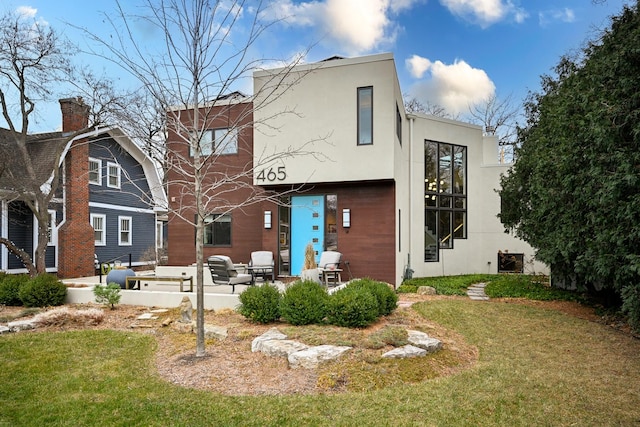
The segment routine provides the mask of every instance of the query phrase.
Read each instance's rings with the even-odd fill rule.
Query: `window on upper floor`
[[[219,128],[203,131],[200,143],[200,152],[202,156],[208,156],[214,153],[220,155],[237,154],[238,150],[238,130],[234,128]],[[190,148],[190,154],[192,158],[194,156],[194,152],[193,148]]]
[[[107,186],[111,188],[121,188],[121,169],[119,164],[111,162],[107,162]]]
[[[92,158],[89,158],[89,183],[92,184],[101,185],[102,183],[101,160]]]
[[[439,261],[439,249],[453,249],[454,239],[467,239],[467,207],[466,184],[466,147],[462,146],[431,141],[425,141],[425,185],[424,189],[425,205],[425,261]]]
[[[204,245],[211,246],[231,246],[231,214],[210,214],[205,218],[204,239]]]
[[[370,87],[360,87],[357,91],[357,119],[358,139],[357,141],[358,145],[369,145],[373,143],[373,87],[369,86]]]
[[[119,216],[118,218],[119,230],[118,228],[119,238],[119,245],[124,246],[130,246],[132,243],[132,218],[125,216]]]
[[[92,226],[94,230],[94,240],[96,246],[106,246],[106,216],[103,214],[90,214],[90,219]]]
[[[396,132],[400,145],[402,145],[402,118],[399,107],[396,103]]]

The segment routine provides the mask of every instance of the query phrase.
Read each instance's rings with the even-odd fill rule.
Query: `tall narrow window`
[[[90,217],[91,223],[93,227],[94,231],[94,240],[96,246],[106,246],[106,216],[101,214],[91,214]]]
[[[438,255],[439,249],[453,249],[455,240],[468,238],[466,226],[467,218],[466,181],[466,147],[462,146],[431,141],[425,141],[425,237],[425,261],[438,261]]]
[[[119,216],[119,245],[124,246],[131,246],[132,242],[131,228],[132,218],[130,217]]]
[[[358,89],[358,97],[357,101],[358,107],[357,117],[358,137],[358,145],[369,145],[373,143],[373,87],[362,87]]]
[[[400,145],[402,145],[402,117],[398,106],[396,103],[396,132]]]
[[[121,172],[120,167],[117,163],[107,162],[107,171],[108,177],[107,186],[111,188],[120,188],[121,184]]]
[[[92,184],[101,185],[101,160],[97,159],[89,158],[89,183]]]
[[[57,243],[57,236],[55,224],[56,222],[56,212],[52,210],[48,210],[49,214],[47,230],[48,240],[48,246],[55,246]]]

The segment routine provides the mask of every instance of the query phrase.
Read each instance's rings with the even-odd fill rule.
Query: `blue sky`
[[[587,38],[593,38],[598,28],[608,27],[608,17],[619,13],[625,0],[609,0],[600,5],[588,0],[315,0],[309,1],[273,0],[267,2],[266,17],[279,20],[255,46],[262,56],[273,58],[288,58],[314,44],[304,61],[313,62],[335,55],[349,57],[384,52],[393,52],[403,92],[426,102],[442,105],[452,114],[465,113],[469,105],[493,94],[502,97],[511,95],[518,104],[529,90],[538,90],[540,74],[549,74],[561,55],[579,48]],[[66,23],[87,27],[94,33],[107,37],[110,27],[104,22],[102,13],[112,14],[115,4],[113,0],[34,0],[14,1],[4,3],[6,10],[22,8],[77,43],[84,43],[78,31]],[[91,57],[78,57],[78,61],[98,68],[107,67],[108,73],[121,76],[120,83],[135,85],[126,75]],[[49,131],[59,127],[59,112],[49,115],[44,112],[37,126]],[[154,43],[155,37],[141,27],[139,37],[146,43]],[[139,0],[122,0],[126,7],[135,10]],[[243,13],[246,18],[251,16],[252,4],[249,0]]]

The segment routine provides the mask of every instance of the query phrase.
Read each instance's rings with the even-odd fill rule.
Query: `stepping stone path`
[[[255,338],[252,342],[252,352],[261,352],[269,356],[278,357],[287,357],[290,368],[302,368],[313,369],[323,362],[336,359],[353,348],[345,346],[322,345],[311,347],[299,342],[287,339],[287,336],[274,328],[272,328],[262,335]],[[442,342],[422,332],[408,330],[408,336],[409,344],[392,350],[382,355],[383,358],[403,358],[424,356],[442,349]]]
[[[467,294],[470,299],[480,301],[488,301],[489,299],[485,292],[486,283],[479,283],[470,286],[467,290]]]

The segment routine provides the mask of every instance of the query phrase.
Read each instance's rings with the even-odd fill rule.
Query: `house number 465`
[[[287,175],[284,166],[280,166],[276,168],[263,169],[258,173],[257,180],[262,181],[267,181],[271,182],[278,181],[282,181],[286,179]]]

